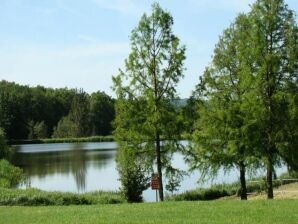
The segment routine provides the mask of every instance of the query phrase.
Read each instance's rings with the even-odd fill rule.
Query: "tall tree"
[[[141,153],[148,156],[152,156],[154,152],[159,178],[159,196],[161,201],[164,200],[162,170],[169,162],[165,153],[173,151],[177,148],[177,128],[175,124],[175,112],[171,101],[175,98],[175,88],[178,82],[183,77],[183,62],[185,58],[185,47],[181,47],[179,39],[174,35],[172,30],[173,22],[173,17],[156,3],[152,5],[152,11],[151,15],[144,14],[141,19],[137,27],[132,31],[131,40],[131,52],[125,64],[127,70],[120,72],[119,76],[113,77],[114,87],[118,100],[116,104],[115,135],[118,142],[125,142],[131,145],[143,145],[136,148]],[[165,140],[161,145],[161,137]]]
[[[73,99],[70,112],[69,115],[70,120],[74,123],[75,127],[74,134],[73,132],[74,137],[81,137],[88,136],[90,132],[90,110],[89,97],[87,93],[85,93],[82,89],[77,92],[77,93]]]
[[[283,146],[291,144],[286,142],[292,140],[280,138],[280,133],[285,131],[288,122],[286,114],[292,107],[288,100],[289,86],[297,86],[298,56],[298,44],[297,27],[294,12],[290,10],[283,0],[257,0],[251,9],[249,16],[251,23],[249,43],[250,43],[250,53],[254,61],[254,70],[251,71],[256,78],[254,99],[255,97],[255,105],[254,110],[256,118],[259,122],[262,139],[262,150],[267,168],[267,185],[268,199],[273,198],[273,190],[272,177],[274,164],[279,158],[283,157],[282,150]],[[293,148],[291,150],[298,150]]]
[[[256,124],[251,115],[250,89],[254,79],[250,72],[251,65],[251,61],[247,53],[248,48],[247,43],[249,20],[247,16],[240,14],[227,30],[225,30],[214,51],[214,56],[211,64],[206,70],[197,88],[195,94],[199,101],[198,110],[199,118],[195,125],[195,131],[193,135],[193,146],[191,154],[192,165],[201,169],[204,174],[216,174],[221,167],[228,169],[236,166],[239,170],[241,189],[241,199],[247,199],[246,184],[246,180],[245,175],[247,166],[251,164],[252,158],[254,154],[253,130]]]
[[[99,92],[92,93],[90,97],[90,111],[91,115],[92,133],[94,135],[107,135],[111,134],[112,130],[112,124],[111,124],[115,117],[114,100],[109,96],[103,92]]]

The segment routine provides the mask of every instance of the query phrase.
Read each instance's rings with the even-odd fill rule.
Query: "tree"
[[[240,14],[227,30],[226,29],[215,48],[212,63],[206,70],[198,86],[195,94],[199,101],[198,108],[198,119],[195,125],[195,130],[193,136],[193,145],[190,159],[192,163],[193,168],[198,167],[206,174],[212,175],[217,173],[220,168],[230,169],[236,166],[239,170],[240,183],[241,187],[241,199],[247,200],[246,181],[245,175],[247,166],[251,165],[255,154],[255,140],[254,130],[256,123],[251,115],[251,103],[250,99],[251,95],[250,89],[254,79],[250,72],[251,64],[251,59],[247,54],[248,47],[246,40],[249,34],[247,28],[250,22],[246,15]]]
[[[9,100],[9,93],[6,91],[0,90],[0,128],[1,126],[4,130],[8,130],[11,125],[12,118],[13,118],[11,113],[10,112],[10,105],[11,107]]]
[[[83,90],[79,90],[81,91],[78,91],[74,98],[72,103],[71,108],[69,115],[71,121],[75,124],[74,137],[81,137],[88,136],[90,131],[90,107],[88,94],[86,94]]]
[[[9,158],[12,153],[12,151],[8,146],[6,140],[5,133],[1,127],[0,130],[0,161],[1,159],[5,159]]]
[[[44,122],[44,121],[34,123],[34,121],[30,121],[28,125],[30,130],[28,138],[31,139],[38,139],[47,138],[47,129],[48,129]]]
[[[60,138],[75,137],[74,133],[76,133],[76,126],[72,120],[71,120],[69,116],[68,116],[61,118],[61,119],[58,123],[56,128],[55,126],[52,137],[55,138]]]
[[[92,124],[92,134],[95,135],[108,135],[112,133],[112,124],[111,124],[115,117],[114,100],[109,96],[103,92],[99,92],[92,93],[90,99],[90,107],[91,119],[90,123]]]
[[[125,142],[130,145],[142,145],[134,149],[143,154],[143,160],[149,157],[150,159],[155,158],[159,180],[159,195],[161,202],[164,198],[162,171],[163,167],[169,165],[170,161],[167,154],[177,150],[177,145],[178,136],[176,122],[176,113],[172,102],[175,97],[175,87],[183,75],[183,62],[185,58],[185,47],[181,47],[179,39],[172,33],[173,20],[172,16],[167,12],[161,9],[157,3],[152,5],[152,14],[148,15],[144,14],[141,19],[137,27],[132,31],[131,40],[131,52],[125,64],[126,70],[120,72],[119,76],[113,77],[114,85],[114,89],[117,95],[118,99],[116,103],[115,136],[118,142]],[[161,138],[165,139],[161,145]]]
[[[289,161],[282,152],[286,145],[288,145],[288,153],[294,155],[294,151],[298,149],[294,147],[289,146],[294,144],[290,137],[284,137],[289,134],[285,127],[293,127],[294,117],[291,119],[286,115],[292,111],[295,104],[291,104],[288,97],[290,89],[297,86],[298,52],[298,31],[296,22],[294,12],[290,10],[283,0],[257,0],[250,10],[249,17],[251,22],[249,43],[251,51],[249,52],[253,59],[254,69],[250,71],[256,77],[254,99],[254,114],[260,125],[260,133],[262,145],[261,149],[267,169],[267,194],[268,199],[273,198],[273,190],[272,177],[274,165],[280,158]],[[297,137],[297,122],[296,125],[296,135]],[[293,96],[297,95],[297,91]]]

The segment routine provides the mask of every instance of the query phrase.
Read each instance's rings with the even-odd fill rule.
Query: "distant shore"
[[[30,144],[37,144],[56,143],[70,143],[89,142],[112,142],[114,141],[114,137],[112,136],[92,136],[88,137],[72,138],[57,138],[39,139],[34,139],[30,140],[26,139],[20,140],[9,140],[8,143],[10,145]]]

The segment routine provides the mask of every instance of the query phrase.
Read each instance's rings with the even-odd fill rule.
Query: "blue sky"
[[[0,79],[11,81],[32,86],[42,85],[49,87],[56,87],[83,88],[87,93],[100,90],[114,96],[111,87],[112,83],[111,76],[117,74],[119,68],[124,68],[124,60],[130,52],[129,37],[131,30],[137,25],[141,15],[145,12],[150,12],[151,0],[0,0]],[[187,47],[187,58],[185,62],[185,78],[178,84],[178,92],[181,97],[189,97],[205,67],[209,64],[215,44],[222,32],[233,20],[239,12],[247,12],[254,0],[159,0],[160,5],[171,13],[174,18],[174,32]],[[285,0],[289,7],[297,13],[298,9],[298,0]]]

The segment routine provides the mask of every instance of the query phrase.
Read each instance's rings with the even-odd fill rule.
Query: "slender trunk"
[[[274,114],[273,107],[273,102],[272,100],[274,92],[274,86],[277,84],[272,82],[274,81],[273,77],[274,75],[272,63],[272,59],[268,62],[267,69],[267,75],[266,79],[267,83],[268,86],[266,91],[267,93],[268,104],[267,107],[268,112],[267,116],[268,116],[267,138],[267,199],[273,199],[273,184],[272,180],[273,172],[273,152],[274,146],[273,137],[272,139],[274,129],[273,112]],[[269,45],[268,52],[271,56],[273,53],[273,31],[271,31],[269,35]]]
[[[273,173],[273,168],[272,155],[270,154],[268,155],[267,168],[267,199],[272,199],[274,198],[273,193],[273,183],[272,179]]]
[[[272,110],[272,101],[271,97],[272,95],[270,90],[269,98],[268,113],[269,111],[268,117],[269,117],[268,121],[267,140],[267,164],[267,199],[273,199],[273,181],[272,183],[273,177],[273,154],[274,144],[272,140],[273,127]]]
[[[156,134],[156,148],[157,164],[157,168],[159,179],[159,195],[160,201],[163,201],[164,199],[163,189],[162,174],[161,156],[160,143],[160,136],[158,132]]]
[[[247,192],[246,183],[245,172],[246,172],[245,170],[245,166],[243,161],[241,161],[239,165],[240,171],[240,175],[241,191],[241,200],[247,200]]]

